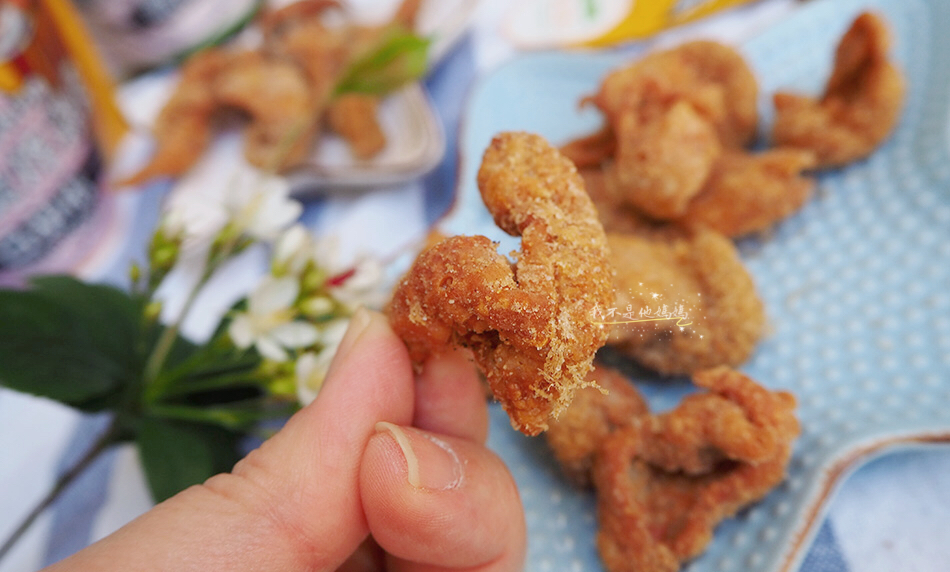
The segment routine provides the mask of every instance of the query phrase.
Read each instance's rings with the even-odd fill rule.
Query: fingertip
[[[379,424],[364,453],[360,477],[361,500],[371,533],[381,547],[400,560],[447,568],[495,569],[496,562],[520,562],[524,555],[525,530],[523,513],[514,481],[499,458],[485,448],[468,441],[390,424]]]

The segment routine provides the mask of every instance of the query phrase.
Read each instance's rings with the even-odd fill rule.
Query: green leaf
[[[154,500],[160,502],[195,484],[200,484],[216,474],[229,471],[240,458],[237,448],[238,435],[220,428],[203,424],[176,421],[145,416],[138,428],[137,442],[145,474]]]
[[[134,368],[138,357],[135,344],[140,335],[140,323],[144,306],[144,301],[112,286],[86,283],[69,276],[51,276],[35,277],[31,282],[34,292],[57,304],[68,308],[75,318],[81,325],[91,344],[118,362]]]
[[[26,291],[0,290],[0,383],[15,390],[53,399],[87,411],[101,410],[117,402],[124,383],[135,376],[136,368],[141,359],[137,351],[138,330],[137,303],[125,293],[109,286],[89,285],[69,277],[49,277],[36,280],[33,289]]]
[[[388,31],[376,48],[352,63],[338,84],[335,91],[336,95],[355,92],[373,95],[382,95],[424,76],[427,68],[427,55],[430,39],[420,37],[398,26],[393,26]]]
[[[180,404],[161,404],[149,406],[148,414],[155,417],[215,425],[226,429],[238,431],[245,430],[257,423],[269,420],[286,418],[295,412],[297,408],[296,403],[270,402],[260,399],[253,399],[232,403],[210,406],[199,406]]]

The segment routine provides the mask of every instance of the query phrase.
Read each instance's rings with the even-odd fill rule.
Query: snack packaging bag
[[[71,3],[63,0],[19,0],[0,3],[0,181],[0,284],[18,283],[30,273],[73,271],[83,264],[112,229],[115,216],[110,200],[105,200],[101,184],[104,169],[128,128],[114,100],[113,84]]]
[[[753,0],[525,0],[512,6],[506,16],[503,32],[515,46],[524,49],[543,49],[559,47],[601,47],[647,37],[663,30],[702,18],[731,7],[748,3]]]

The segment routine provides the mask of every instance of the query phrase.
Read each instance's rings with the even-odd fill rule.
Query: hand
[[[108,537],[47,570],[303,571],[368,570],[430,571],[460,569],[488,572],[521,569],[525,552],[525,522],[516,487],[503,462],[483,445],[488,431],[483,393],[471,363],[460,350],[432,358],[415,381],[406,349],[381,315],[360,309],[354,317],[335,358],[319,398],[292,417],[280,432],[236,465],[230,474],[218,475],[171,498]]]

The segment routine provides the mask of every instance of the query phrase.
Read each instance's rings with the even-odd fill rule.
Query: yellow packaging
[[[708,16],[718,11],[741,4],[748,3],[752,0],[644,0],[633,2],[625,18],[609,31],[584,43],[590,46],[605,46],[624,41],[645,37],[666,29]]]
[[[646,37],[666,29],[699,19],[733,6],[749,3],[754,0],[524,0],[513,5],[507,14],[503,27],[504,35],[519,48],[530,49],[578,46],[600,47]]]

